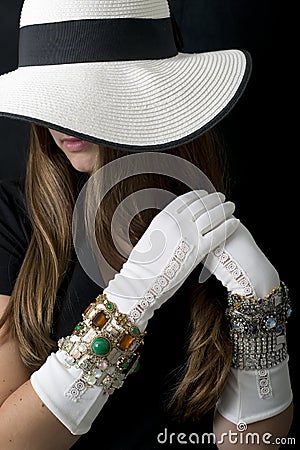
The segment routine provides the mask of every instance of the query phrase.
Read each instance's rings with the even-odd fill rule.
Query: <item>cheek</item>
[[[58,146],[59,147],[62,149],[62,141],[61,141],[63,134],[58,132],[54,130],[48,129],[50,133],[50,134],[55,142]]]

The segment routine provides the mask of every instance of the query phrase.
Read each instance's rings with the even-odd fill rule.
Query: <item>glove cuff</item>
[[[74,402],[66,393],[73,389],[74,391],[82,389],[81,376],[82,371],[74,367],[67,369],[64,364],[65,355],[60,351],[51,354],[41,368],[33,373],[30,379],[33,389],[47,407],[70,432],[75,435],[81,435],[87,433],[91,427],[92,423],[108,399],[108,396],[103,393],[102,387],[95,386],[93,389],[88,389],[78,402]]]
[[[288,357],[283,362],[276,366],[269,369],[253,370],[242,370],[231,368],[230,374],[224,390],[217,404],[217,409],[223,417],[235,424],[248,424],[272,417],[282,412],[291,404],[293,397],[291,388],[288,364]]]
[[[44,365],[31,376],[31,382],[34,390],[48,408],[73,434],[80,435],[86,433],[108,398],[116,389],[121,387],[126,377],[138,368],[139,355],[136,350],[142,344],[145,333],[141,333],[138,327],[131,322],[126,314],[120,313],[116,305],[108,300],[105,295],[101,294],[97,298],[95,302],[90,304],[82,316],[82,321],[78,323],[71,335],[60,339],[58,343],[59,351],[50,355]]]
[[[288,290],[283,282],[278,287],[274,288],[267,296],[259,299],[244,297],[237,294],[229,294],[229,305],[226,311],[230,326],[230,335],[233,347],[233,354],[232,367],[224,390],[217,404],[217,408],[222,415],[230,421],[236,424],[242,423],[247,424],[268,418],[278,414],[287,408],[292,400],[292,394],[288,366],[288,358],[286,340],[286,322],[291,313],[291,308]]]

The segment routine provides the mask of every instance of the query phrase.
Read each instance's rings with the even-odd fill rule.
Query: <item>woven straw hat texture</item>
[[[14,71],[0,76],[0,115],[33,122],[95,142],[133,151],[166,149],[195,138],[213,126],[227,114],[240,97],[249,78],[251,63],[247,52],[235,49],[195,54],[182,53],[155,59],[144,59],[120,60],[52,63],[21,66]],[[26,31],[38,27],[52,26],[55,34],[57,24],[95,23],[101,28],[103,20],[111,26],[112,38],[120,19],[130,28],[134,20],[141,24],[159,24],[170,19],[169,3],[164,0],[25,0],[20,19],[20,29]],[[57,35],[55,45],[64,47],[64,39],[58,40]],[[134,39],[139,40],[139,34]]]

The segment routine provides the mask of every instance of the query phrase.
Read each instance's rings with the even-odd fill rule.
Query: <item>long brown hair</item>
[[[20,353],[25,365],[34,370],[41,366],[51,351],[57,347],[51,339],[52,324],[57,291],[68,269],[73,250],[72,237],[72,216],[78,190],[78,173],[54,142],[48,130],[36,125],[32,125],[25,186],[25,197],[28,213],[32,226],[32,237],[12,293],[10,303],[0,322],[1,327],[5,322],[8,330],[15,335],[19,342]],[[191,297],[191,327],[192,331],[187,353],[186,363],[180,379],[171,394],[170,406],[174,412],[184,418],[197,419],[204,413],[213,408],[223,388],[229,371],[231,351],[224,322],[224,311],[218,296],[218,291],[211,277],[207,282],[193,286]],[[98,209],[96,230],[97,240],[102,252],[113,265],[116,270],[120,270],[125,259],[115,248],[110,233],[111,215],[122,199],[131,193],[150,186],[168,190],[179,196],[189,189],[184,184],[156,174],[149,174],[139,177],[133,177],[126,183],[122,181],[109,192],[103,200],[105,206]],[[227,192],[227,173],[223,147],[214,131],[209,131],[193,141],[167,152],[189,161],[204,173],[218,191]],[[130,238],[133,245],[137,242],[157,211],[153,210],[146,210],[135,215],[130,225]],[[129,153],[100,146],[99,151],[99,160],[96,169],[112,161]]]

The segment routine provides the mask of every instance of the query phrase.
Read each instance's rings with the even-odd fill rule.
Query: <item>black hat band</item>
[[[154,19],[129,19],[92,19],[78,20],[32,25],[26,26],[20,29],[19,40],[19,67],[30,66],[37,66],[91,62],[118,61],[161,59],[176,56],[178,53],[173,33],[172,22],[170,18]]]

